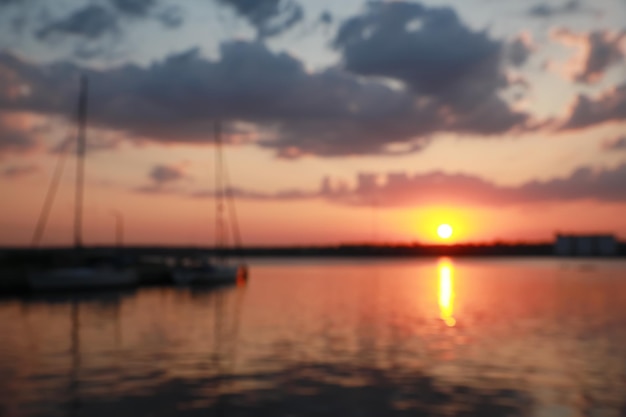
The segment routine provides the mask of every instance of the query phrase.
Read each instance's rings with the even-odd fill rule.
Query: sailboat
[[[80,83],[80,90],[78,106],[78,126],[76,158],[77,162],[75,191],[74,232],[74,248],[71,261],[62,266],[57,266],[33,271],[28,274],[28,284],[32,290],[56,290],[95,289],[132,286],[137,284],[137,274],[135,270],[127,265],[123,265],[119,259],[89,259],[83,249],[82,240],[82,217],[84,182],[84,173],[86,142],[86,131],[88,82],[86,77],[82,75]],[[41,230],[38,225],[36,236]],[[48,202],[43,206],[45,211]]]
[[[175,266],[172,272],[172,278],[175,284],[182,285],[215,285],[234,284],[244,282],[248,279],[248,268],[244,263],[235,264],[228,264],[225,258],[219,257],[219,253],[225,249],[227,232],[224,221],[224,201],[227,193],[228,193],[233,230],[233,234],[237,244],[240,240],[233,200],[230,189],[225,186],[227,181],[223,180],[226,174],[222,150],[221,127],[219,122],[215,123],[215,144],[216,152],[215,156],[216,180],[216,224],[215,228],[216,246],[216,254],[218,258],[211,261],[207,255],[184,259]]]

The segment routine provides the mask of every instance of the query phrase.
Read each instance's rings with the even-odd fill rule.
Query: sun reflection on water
[[[454,298],[455,294],[454,287],[454,276],[453,278],[454,267],[451,261],[446,258],[444,258],[439,261],[438,267],[439,287],[438,295],[440,312],[441,319],[450,327],[455,326],[456,322],[455,318],[453,317],[454,307]]]

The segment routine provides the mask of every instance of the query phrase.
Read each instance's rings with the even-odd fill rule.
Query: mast
[[[88,81],[86,76],[82,75],[80,81],[80,90],[77,115],[78,121],[77,148],[76,152],[77,162],[75,193],[74,233],[74,242],[75,248],[82,248],[82,222],[83,202],[84,180],[84,165],[86,142],[86,128],[87,106],[87,97]]]
[[[216,223],[215,228],[216,246],[215,248],[217,260],[225,261],[225,250],[228,244],[228,226],[230,226],[234,245],[234,249],[242,249],[242,243],[241,235],[239,227],[233,192],[229,178],[226,159],[223,151],[222,126],[219,120],[215,122],[215,175],[215,183]],[[225,213],[226,208],[229,212]]]

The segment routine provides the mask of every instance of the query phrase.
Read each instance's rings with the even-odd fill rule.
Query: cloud
[[[369,207],[394,208],[434,204],[493,206],[497,207],[524,204],[587,200],[606,202],[626,202],[626,163],[613,169],[594,169],[587,167],[578,168],[566,177],[543,181],[531,181],[518,186],[504,187],[472,175],[438,172],[410,175],[405,172],[399,172],[382,175],[367,173],[358,174],[356,185],[350,187],[344,182],[324,178],[318,190],[290,190],[274,193],[265,193],[233,188],[232,192],[237,198],[255,200],[323,199],[334,204]],[[214,197],[214,192],[189,193],[192,198],[207,198]]]
[[[247,126],[249,137],[262,147],[274,150],[280,157],[293,158],[306,155],[329,156],[380,154],[399,154],[418,151],[429,144],[436,133],[453,132],[462,134],[495,135],[523,128],[529,115],[514,111],[500,98],[493,78],[498,78],[497,85],[514,85],[489,57],[486,63],[474,58],[462,58],[464,54],[474,55],[471,51],[463,51],[440,40],[433,40],[439,47],[426,52],[435,55],[425,72],[411,71],[418,63],[408,59],[406,72],[414,88],[394,88],[381,81],[333,67],[315,72],[307,70],[301,61],[284,52],[274,52],[260,42],[233,41],[222,44],[219,59],[203,58],[197,49],[171,55],[162,61],[146,66],[127,65],[103,70],[88,69],[66,62],[44,65],[31,64],[7,53],[0,53],[0,109],[29,111],[47,115],[67,116],[75,106],[78,78],[82,72],[90,78],[90,126],[120,133],[136,141],[150,141],[162,143],[209,143],[212,139],[213,123],[217,119]],[[436,75],[438,60],[463,66],[465,73],[454,69],[443,75]],[[484,42],[499,51],[499,44],[478,34],[475,43]],[[3,91],[22,85],[26,94],[8,94]],[[465,60],[475,62],[474,73],[471,67]],[[453,37],[448,42],[459,41]]]
[[[38,171],[38,167],[34,165],[24,165],[20,166],[10,166],[0,171],[0,176],[11,179],[13,179],[29,175]]]
[[[374,200],[379,206],[398,207],[436,203],[478,205],[507,205],[579,200],[594,200],[608,202],[626,202],[626,189],[623,185],[626,180],[626,163],[614,169],[595,170],[587,167],[578,168],[567,177],[543,181],[531,181],[516,187],[507,187],[499,186],[480,178],[469,175],[457,174],[448,174],[439,172],[417,175],[411,177],[403,173],[390,174],[378,184],[372,182],[368,175],[360,175],[357,187],[352,190],[335,192],[331,189],[326,192],[326,197],[335,202],[353,205],[371,205]]]
[[[319,18],[319,22],[325,25],[329,25],[333,23],[334,22],[334,18],[333,14],[330,11],[326,10],[320,14]]]
[[[0,153],[11,152],[24,152],[33,149],[36,145],[36,141],[29,135],[16,129],[0,124]]]
[[[320,193],[316,191],[305,191],[296,189],[279,191],[274,193],[259,192],[235,187],[228,187],[226,190],[231,196],[238,199],[255,200],[289,201],[315,198],[320,197]],[[217,193],[213,190],[206,190],[187,194],[188,197],[201,199],[202,198],[213,198],[217,196]]]
[[[179,7],[175,6],[171,6],[164,9],[158,13],[157,18],[164,26],[171,29],[175,29],[183,25],[184,19],[184,15],[183,10]]]
[[[35,32],[35,36],[41,41],[59,40],[63,37],[73,37],[78,43],[76,55],[82,59],[88,59],[101,55],[112,47],[106,48],[100,41],[104,39],[114,43],[119,35],[123,35],[125,27],[130,23],[135,23],[140,20],[154,19],[168,28],[172,29],[180,27],[183,22],[183,16],[182,9],[177,5],[166,5],[159,7],[159,0],[103,0],[98,3],[92,2],[75,10],[69,14],[52,20],[49,10],[43,5],[39,4],[32,7],[25,4],[19,4],[22,9],[34,8],[38,11],[39,19],[38,25],[40,29]],[[115,37],[107,39],[111,34]]]
[[[316,73],[308,73],[301,62],[285,53],[273,53],[261,43],[233,42],[222,46],[221,60],[213,61],[202,58],[194,50],[172,56],[149,67],[126,66],[104,71],[85,70],[72,64],[62,63],[46,66],[31,65],[8,54],[0,54],[0,93],[4,86],[25,85],[30,93],[26,95],[0,94],[0,108],[59,115],[75,106],[78,75],[85,71],[91,80],[90,98],[94,108],[90,110],[90,125],[124,133],[138,140],[149,140],[165,143],[188,142],[205,144],[212,140],[213,120],[218,119],[245,122],[253,132],[261,131],[260,144],[283,155],[330,155],[362,154],[384,152],[389,143],[426,144],[431,133],[447,127],[434,107],[416,107],[411,96],[403,91],[397,91],[380,83],[364,81],[336,69],[330,69]]]
[[[109,0],[115,11],[125,18],[140,19],[155,19],[167,28],[174,29],[182,26],[184,19],[183,9],[178,5],[166,5],[159,7],[159,0]]]
[[[0,158],[3,154],[12,153],[25,153],[37,148],[38,144],[35,133],[32,127],[23,115],[10,113],[0,114]]]
[[[416,3],[394,2],[392,3],[372,3],[366,13],[348,20],[342,24],[334,43],[342,53],[345,65],[348,70],[360,75],[388,77],[405,83],[417,92],[425,94],[436,94],[447,90],[463,77],[478,78],[484,84],[484,75],[489,74],[495,83],[487,85],[489,93],[497,88],[499,76],[497,66],[501,45],[497,42],[489,39],[485,33],[472,31],[463,25],[454,11],[449,8],[428,8]]]
[[[125,14],[136,17],[145,17],[153,7],[157,4],[157,0],[110,0],[111,4],[119,11]]]
[[[276,36],[289,29],[301,21],[304,17],[304,12],[302,7],[294,0],[216,0],[222,4],[231,7],[239,15],[244,18],[256,29],[258,38],[261,39]]]
[[[560,6],[553,6],[545,3],[536,5],[530,8],[527,13],[530,16],[540,18],[549,18],[554,17],[558,15],[571,14],[579,12],[583,10],[582,5],[580,0],[571,0]]]
[[[510,43],[493,40],[486,33],[468,29],[452,9],[427,7],[412,3],[374,3],[363,13],[343,23],[334,43],[344,58],[345,68],[333,67],[313,72],[306,69],[301,61],[286,53],[274,52],[261,42],[232,41],[222,45],[219,59],[205,59],[197,49],[173,55],[145,67],[129,65],[103,70],[88,70],[67,62],[39,66],[22,61],[9,54],[0,54],[0,66],[21,84],[28,86],[30,93],[22,98],[0,96],[0,107],[54,114],[74,106],[75,81],[83,71],[92,80],[91,97],[96,106],[90,113],[90,125],[121,133],[138,141],[209,143],[211,139],[212,123],[217,119],[246,124],[254,141],[282,157],[295,158],[306,155],[329,156],[408,153],[423,150],[437,133],[452,132],[467,135],[497,135],[525,128],[530,115],[513,109],[500,95],[508,88],[525,88],[507,75],[506,63],[523,64],[529,53],[529,39],[522,36]],[[273,16],[285,2],[229,2],[246,16]],[[380,81],[380,77],[395,79],[403,84],[402,88]],[[0,70],[0,85],[16,81],[4,80]]]
[[[167,184],[181,180],[188,177],[182,168],[174,166],[162,165],[156,165],[150,172],[149,176],[152,181],[158,185],[162,185]]]
[[[585,128],[607,122],[622,122],[626,120],[626,82],[605,92],[594,98],[581,94],[578,96],[573,104],[569,115],[561,126],[561,130],[567,130]]]
[[[586,33],[575,33],[567,29],[561,28],[553,31],[551,35],[553,39],[567,46],[573,47],[578,49],[579,53],[570,59],[561,70],[568,78],[578,82],[590,84],[600,81],[603,77],[607,69],[614,65],[622,62],[626,52],[626,31],[617,32],[605,31],[597,31]]]
[[[24,1],[22,0],[0,0],[0,7],[5,6],[11,5],[13,4],[17,4],[21,1]]]
[[[449,123],[462,130],[485,134],[501,133],[526,121],[526,114],[514,112],[497,94],[509,86],[503,67],[506,45],[502,42],[491,39],[485,32],[472,30],[463,23],[453,9],[446,7],[427,7],[418,3],[390,2],[386,3],[371,3],[365,13],[345,21],[341,26],[333,44],[342,54],[343,62],[348,71],[361,76],[383,77],[399,81],[409,88],[422,102],[429,103],[446,114]],[[519,64],[527,58],[520,53],[521,45],[518,41],[516,59]]]
[[[68,16],[47,25],[36,33],[36,36],[41,39],[45,39],[55,35],[67,35],[78,36],[93,40],[101,37],[106,34],[115,33],[119,32],[119,26],[118,21],[115,15],[107,9],[99,5],[91,4],[74,12]]]
[[[138,187],[132,188],[131,191],[143,194],[152,194],[156,195],[169,194],[182,194],[183,192],[177,185],[180,181],[191,179],[182,165],[174,165],[156,164],[150,171],[148,175],[150,182],[149,184]]]
[[[536,49],[531,35],[527,32],[522,32],[521,34],[514,38],[512,42],[506,45],[506,56],[514,66],[522,66]]]
[[[123,139],[120,135],[112,134],[104,134],[98,131],[95,135],[92,131],[87,134],[86,145],[86,154],[88,156],[95,152],[116,150],[121,146]],[[65,152],[69,150],[75,151],[77,138],[74,134],[66,136],[66,138],[54,146],[50,148],[50,153],[55,154]]]
[[[606,150],[607,151],[621,151],[626,150],[626,136],[621,136],[610,140],[605,141],[602,145],[602,149]]]

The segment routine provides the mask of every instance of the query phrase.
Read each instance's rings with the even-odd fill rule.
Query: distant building
[[[616,238],[612,235],[566,235],[558,234],[554,246],[555,254],[562,256],[615,256],[618,252],[618,246]]]

